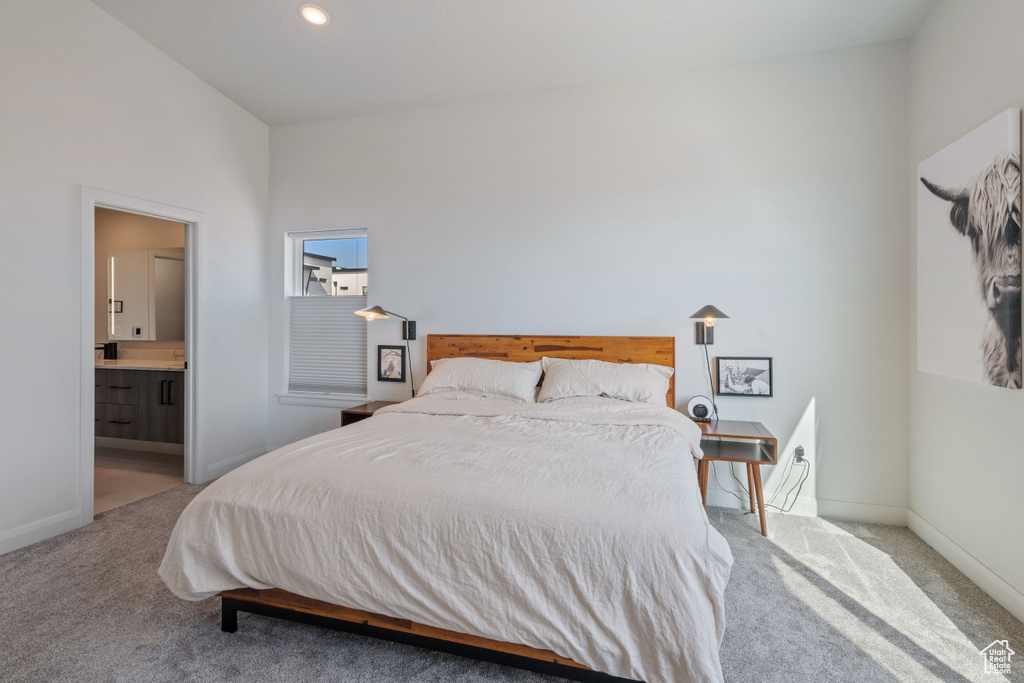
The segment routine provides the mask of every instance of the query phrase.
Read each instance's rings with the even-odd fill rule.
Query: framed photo
[[[378,368],[377,377],[378,381],[404,383],[406,375],[406,361],[405,354],[406,350],[404,346],[392,346],[378,345]]]
[[[769,397],[773,396],[773,378],[772,357],[716,357],[716,373],[717,377],[716,394],[720,396],[752,396]]]

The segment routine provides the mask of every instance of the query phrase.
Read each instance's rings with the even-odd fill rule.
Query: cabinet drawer
[[[128,439],[139,439],[139,410],[138,406],[114,404],[97,404],[97,417],[102,416],[97,424],[97,436]]]
[[[133,405],[138,405],[139,399],[140,371],[132,370],[106,369],[97,369],[96,374],[96,399],[98,403]]]

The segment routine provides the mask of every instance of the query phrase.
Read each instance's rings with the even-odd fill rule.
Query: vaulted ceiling
[[[932,7],[932,0],[316,0],[331,16],[329,25],[317,27],[305,22],[298,13],[303,0],[92,0],[93,2],[267,124],[287,124],[671,73],[702,67],[909,38]]]

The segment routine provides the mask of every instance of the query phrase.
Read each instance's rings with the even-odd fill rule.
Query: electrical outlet
[[[804,447],[801,445],[796,447],[795,452],[795,458],[796,462],[800,463],[804,462],[804,458],[805,452]]]

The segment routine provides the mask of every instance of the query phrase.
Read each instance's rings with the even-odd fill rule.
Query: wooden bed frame
[[[583,360],[590,359],[618,363],[648,363],[675,368],[675,337],[565,336],[498,336],[476,335],[427,335],[427,362],[442,358],[461,357],[476,357],[521,362],[532,362],[544,357]],[[667,406],[675,408],[675,372],[673,372],[666,397]]]
[[[222,630],[229,633],[237,631],[237,612],[241,611],[317,625],[474,658],[578,681],[597,683],[631,683],[626,679],[596,671],[551,651],[469,635],[418,624],[411,621],[339,606],[276,589],[258,590],[246,588],[222,592]],[[476,357],[522,362],[535,361],[545,356],[580,360],[589,359],[625,363],[651,363],[675,368],[675,338],[669,337],[432,335],[427,335],[427,361],[453,357]],[[669,407],[675,407],[674,372],[666,398]]]

